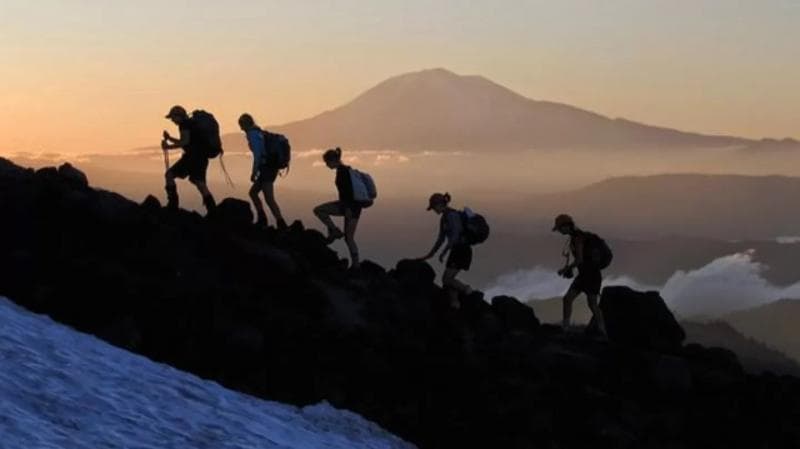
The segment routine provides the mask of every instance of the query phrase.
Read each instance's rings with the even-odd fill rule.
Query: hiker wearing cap
[[[314,208],[314,213],[327,228],[328,233],[327,238],[328,245],[336,240],[344,237],[350,254],[351,262],[351,270],[360,268],[359,250],[355,240],[355,234],[363,208],[371,205],[375,195],[375,189],[374,184],[369,176],[354,169],[344,164],[342,160],[342,151],[339,147],[325,151],[323,159],[328,168],[336,171],[335,183],[338,193],[339,200],[322,204]],[[344,216],[344,232],[337,227],[332,220],[332,216]]]
[[[428,260],[436,255],[441,246],[447,243],[439,256],[439,261],[444,263],[446,257],[445,269],[442,279],[442,285],[447,291],[450,298],[450,304],[453,308],[460,309],[459,293],[469,295],[473,291],[471,287],[456,278],[461,270],[470,270],[473,254],[472,248],[466,239],[462,212],[450,207],[451,197],[449,193],[434,193],[429,200],[428,211],[432,210],[437,214],[441,215],[438,237],[429,253],[419,260]]]
[[[209,213],[215,209],[216,203],[206,183],[206,174],[208,166],[208,157],[197,143],[196,128],[194,121],[182,106],[173,106],[166,117],[178,126],[180,134],[178,138],[174,138],[165,129],[161,146],[165,152],[170,150],[183,149],[183,154],[175,164],[167,168],[165,176],[166,181],[167,207],[173,210],[177,210],[179,206],[179,200],[175,178],[184,179],[188,177],[189,181],[198,189],[202,196],[204,205]]]
[[[568,330],[570,326],[573,302],[582,293],[587,296],[588,305],[593,315],[588,331],[596,327],[602,334],[606,335],[605,321],[601,310],[598,305],[602,282],[602,272],[610,263],[613,256],[610,249],[606,243],[596,235],[579,229],[570,215],[563,214],[556,217],[553,231],[569,237],[568,245],[565,249],[566,265],[557,273],[563,277],[569,279],[573,278],[575,268],[578,272],[563,299],[563,317],[562,326],[564,330]],[[574,259],[570,263],[570,256]]]
[[[265,211],[258,194],[263,193],[265,202],[275,218],[278,229],[286,229],[287,225],[275,198],[274,185],[280,170],[276,165],[270,163],[270,159],[267,154],[267,149],[264,131],[257,125],[250,114],[245,113],[241,115],[238,121],[241,130],[245,132],[249,148],[253,155],[253,163],[250,177],[252,185],[249,191],[249,195],[255,207],[257,216],[256,226],[267,227],[268,223]]]

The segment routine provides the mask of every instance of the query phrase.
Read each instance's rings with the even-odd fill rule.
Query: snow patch
[[[257,448],[306,449],[410,449],[414,447],[354,413],[337,409],[326,403],[301,408],[263,400],[228,390],[219,385],[111,346],[94,337],[79,333],[42,316],[33,314],[0,297],[0,432],[3,448],[73,448],[80,449],[111,448],[205,448],[252,449]]]

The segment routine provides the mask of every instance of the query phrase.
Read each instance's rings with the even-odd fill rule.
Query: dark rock
[[[605,287],[603,291],[600,305],[606,324],[608,336],[611,341],[621,345],[635,348],[671,352],[677,351],[685,338],[685,333],[673,315],[657,292],[651,292],[641,293],[626,287]]]
[[[689,392],[692,388],[692,374],[688,363],[682,358],[669,355],[656,355],[650,363],[650,376],[654,381],[656,388],[663,392],[670,394],[684,394]]]
[[[732,352],[692,345],[680,349],[683,333],[657,294],[614,288],[605,291],[602,303],[612,341],[562,331],[558,326],[540,325],[533,310],[513,298],[498,297],[489,306],[479,292],[461,297],[461,310],[451,309],[446,292],[435,284],[435,270],[425,262],[405,260],[390,272],[366,260],[359,271],[347,271],[321,233],[296,222],[283,232],[255,228],[248,202],[226,199],[209,219],[187,211],[163,212],[154,197],[139,205],[113,193],[95,190],[65,179],[56,169],[23,170],[0,159],[0,292],[25,307],[139,353],[245,393],[299,405],[326,400],[360,414],[421,447],[488,448],[565,447],[797,447],[800,381],[792,377],[746,376]]]
[[[369,260],[366,260],[361,262],[360,270],[362,275],[371,278],[375,278],[383,276],[386,274],[386,269],[379,265]]]
[[[160,210],[162,206],[160,201],[156,197],[152,195],[148,195],[145,199],[141,204],[141,207],[148,212],[152,213],[157,212]]]
[[[250,204],[245,201],[233,198],[225,198],[222,202],[218,204],[213,214],[213,218],[215,222],[222,223],[233,228],[245,228],[253,224],[253,215]]]
[[[435,271],[428,262],[410,259],[406,259],[398,262],[394,271],[394,275],[401,283],[409,285],[428,285],[434,282],[436,275]]]
[[[505,327],[514,330],[524,330],[534,332],[538,330],[540,326],[540,322],[536,316],[534,310],[529,306],[519,301],[515,298],[506,296],[500,296],[492,299],[492,303],[491,307],[494,313],[498,316]]]
[[[64,163],[58,169],[58,173],[69,186],[75,189],[88,189],[89,183],[87,176],[81,171],[68,163]]]
[[[42,180],[49,182],[57,182],[61,180],[60,175],[59,177],[58,169],[54,167],[44,167],[35,171],[36,177]]]

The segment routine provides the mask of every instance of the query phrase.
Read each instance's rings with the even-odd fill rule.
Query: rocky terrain
[[[353,410],[421,448],[550,448],[797,447],[800,443],[800,380],[787,376],[747,374],[732,351],[684,344],[685,334],[656,292],[642,293],[623,287],[606,287],[601,303],[608,320],[609,340],[540,324],[533,309],[510,297],[483,298],[479,293],[462,299],[462,310],[451,310],[429,264],[403,260],[390,270],[367,261],[359,272],[348,272],[337,254],[325,246],[323,236],[297,222],[285,233],[255,228],[248,203],[230,199],[222,201],[216,214],[208,219],[189,212],[168,213],[153,196],[139,205],[111,192],[91,189],[85,176],[71,165],[30,171],[0,158],[0,293],[26,308],[150,358],[262,398],[302,405],[326,400],[337,407]]]

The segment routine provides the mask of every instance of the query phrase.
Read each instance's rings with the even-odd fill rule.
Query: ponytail
[[[448,206],[451,201],[451,196],[447,191],[445,194],[444,192],[443,198],[445,202],[446,206],[447,204]]]
[[[323,156],[324,161],[329,161],[336,162],[341,161],[342,153],[342,151],[340,147],[336,147],[335,149],[330,149],[325,152]]]

